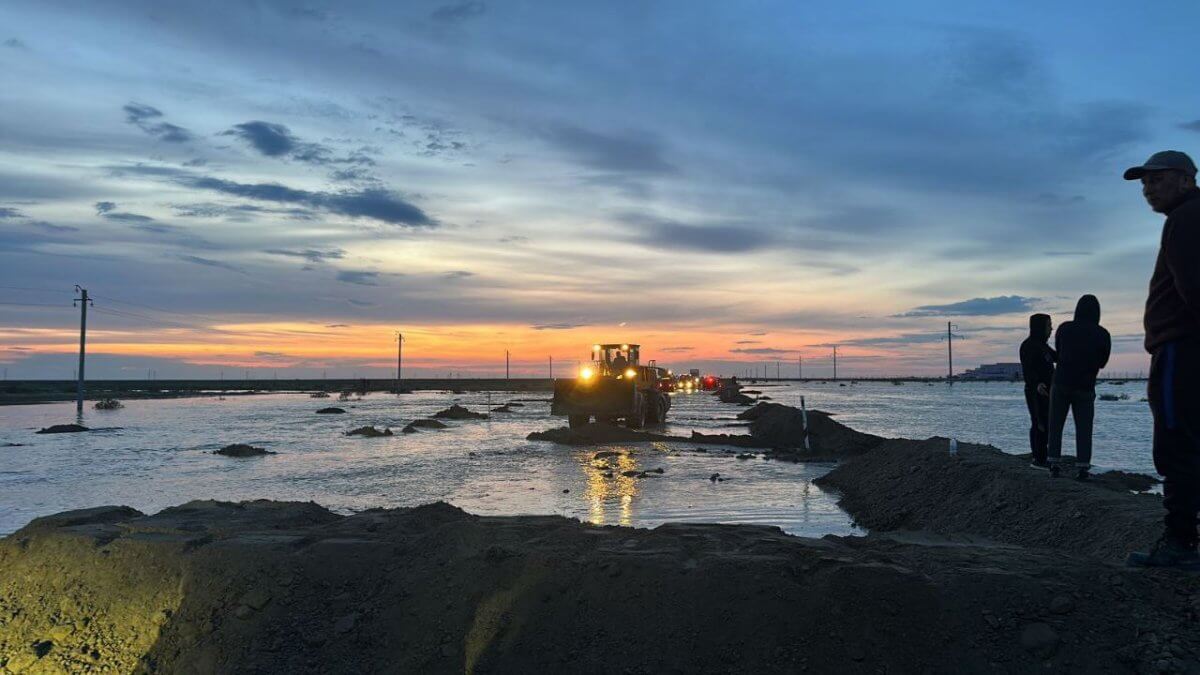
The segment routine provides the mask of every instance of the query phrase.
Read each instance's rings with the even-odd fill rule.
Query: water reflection
[[[624,475],[625,472],[641,471],[635,455],[625,453],[594,460],[591,455],[586,453],[578,457],[581,470],[585,473],[586,488],[585,497],[589,506],[589,522],[596,525],[607,525],[609,505],[615,503],[620,505],[615,524],[629,527],[633,522],[633,509],[634,499],[638,494],[638,478]]]

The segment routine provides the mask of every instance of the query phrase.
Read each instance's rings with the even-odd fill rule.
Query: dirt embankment
[[[1083,484],[1065,476],[1052,480],[1047,471],[1030,468],[1026,458],[1010,455],[990,446],[959,443],[956,457],[949,454],[949,439],[935,438],[924,441],[886,440],[868,453],[841,463],[817,483],[841,492],[841,505],[862,525],[874,531],[920,530],[959,535],[972,535],[1015,545],[1049,548],[1116,562],[1123,560],[1129,550],[1146,547],[1161,534],[1161,497],[1149,494],[1133,494],[1133,490],[1145,490],[1153,482],[1148,477],[1120,472],[1100,474]]]
[[[590,526],[558,517],[476,518],[444,504],[340,517],[313,504],[194,502],[149,516],[114,506],[41,519],[0,542],[0,668],[12,672],[94,671],[196,673],[525,672],[939,672],[948,673],[1056,671],[1119,672],[1194,661],[1200,638],[1193,629],[1198,589],[1175,576],[1137,573],[1044,550],[920,545],[876,538],[798,539],[764,526],[669,525],[650,530]]]

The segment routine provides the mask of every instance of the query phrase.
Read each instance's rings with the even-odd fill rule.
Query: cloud
[[[14,37],[15,38],[8,38],[2,43],[4,47],[12,48],[17,49],[28,49],[27,45],[22,41]]]
[[[836,343],[840,346],[899,346],[919,344],[937,343],[945,339],[945,334],[938,332],[926,332],[924,333],[909,333],[891,336],[885,336],[866,338],[859,338],[846,340]],[[968,338],[955,334],[955,340]],[[815,345],[829,347],[833,344]]]
[[[174,143],[189,142],[192,138],[190,132],[179,126],[158,120],[163,117],[163,113],[158,109],[148,105],[131,102],[122,107],[126,114],[126,122],[136,126],[146,133],[163,141]]]
[[[592,324],[581,322],[558,322],[556,323],[549,323],[537,324],[530,326],[534,330],[540,331],[551,330],[567,330],[587,326]]]
[[[735,344],[758,344],[762,342],[759,340],[740,340],[735,342]]]
[[[893,316],[902,318],[944,316],[984,316],[999,315],[1031,311],[1035,303],[1040,301],[1040,298],[1026,297],[1015,295],[986,298],[975,298],[955,303],[940,305],[930,305],[920,306],[902,314]]]
[[[97,214],[102,215],[111,212],[117,208],[117,204],[110,201],[97,201],[94,205]]]
[[[457,270],[448,272],[442,275],[443,278],[449,280],[456,280],[463,279],[475,276],[475,273],[463,270]]]
[[[349,324],[328,324],[324,327],[334,329],[349,328]]]
[[[1074,257],[1089,256],[1093,255],[1092,251],[1047,251],[1042,254],[1048,257]]]
[[[486,6],[484,2],[473,0],[444,5],[434,10],[430,15],[433,20],[446,23],[459,23],[484,14],[486,10]]]
[[[113,168],[117,174],[128,172],[165,178],[179,185],[196,189],[207,190],[258,201],[298,204],[353,218],[363,217],[402,226],[433,228],[439,225],[421,209],[384,188],[374,188],[333,192],[321,192],[292,188],[276,183],[242,183],[209,176],[198,175],[172,168],[139,165]]]
[[[730,349],[729,352],[734,353],[757,355],[773,355],[777,356],[794,354],[798,351],[794,349],[783,349],[767,347],[760,347],[758,348],[738,348]]]
[[[329,260],[336,259],[340,259],[344,257],[345,251],[341,249],[334,249],[325,251],[313,249],[296,250],[286,249],[268,249],[263,252],[270,254],[288,257],[301,258],[314,263],[320,263]]]
[[[662,174],[674,172],[675,168],[663,158],[661,142],[655,135],[643,132],[629,131],[619,134],[610,134],[593,131],[570,125],[562,125],[543,131],[543,137],[576,157],[581,163],[592,168],[612,172]]]
[[[262,121],[252,121],[236,125],[231,129],[222,133],[222,135],[235,135],[247,141],[255,148],[265,156],[276,157],[289,154],[295,150],[299,143],[286,126]]]
[[[337,280],[345,283],[366,286],[378,286],[377,280],[379,276],[379,272],[366,271],[342,270],[337,273]]]
[[[57,224],[42,220],[28,221],[28,225],[47,231],[64,233],[69,232],[78,232],[79,228],[71,226]]]
[[[625,219],[635,223],[635,238],[644,244],[654,247],[665,247],[715,253],[728,252],[743,252],[757,250],[769,247],[774,243],[773,234],[763,228],[729,225],[710,225],[702,226],[685,224],[672,221],[660,221],[635,218]]]
[[[135,223],[144,223],[151,222],[155,219],[144,215],[132,213],[107,211],[100,214],[107,219],[117,221]]]
[[[1188,122],[1182,123],[1178,126],[1182,129],[1196,132],[1200,132],[1200,119],[1199,119]]]
[[[0,219],[19,218],[24,217],[24,214],[17,209],[10,207],[0,207]]]
[[[180,260],[194,264],[209,267],[224,269],[241,273],[245,273],[241,269],[231,264],[216,260],[201,257],[188,254],[189,255],[181,255],[177,256]]]
[[[691,346],[671,346],[660,348],[658,351],[669,353],[678,353],[683,352],[694,351],[695,348]]]

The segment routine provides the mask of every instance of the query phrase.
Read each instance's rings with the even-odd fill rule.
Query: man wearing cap
[[[1144,318],[1145,347],[1152,356],[1148,393],[1154,420],[1153,455],[1156,469],[1164,478],[1165,533],[1148,552],[1131,552],[1128,561],[1130,565],[1200,569],[1200,557],[1197,553],[1197,515],[1200,510],[1200,191],[1196,183],[1197,168],[1189,156],[1179,151],[1164,151],[1153,154],[1143,165],[1129,168],[1124,175],[1125,180],[1141,180],[1143,195],[1153,211],[1166,215],[1157,261],[1150,283]]]

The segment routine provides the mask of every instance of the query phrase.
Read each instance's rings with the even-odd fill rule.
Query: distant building
[[[956,377],[961,380],[1023,380],[1023,371],[1020,363],[997,363],[995,364],[984,364],[974,369],[968,370]]]

